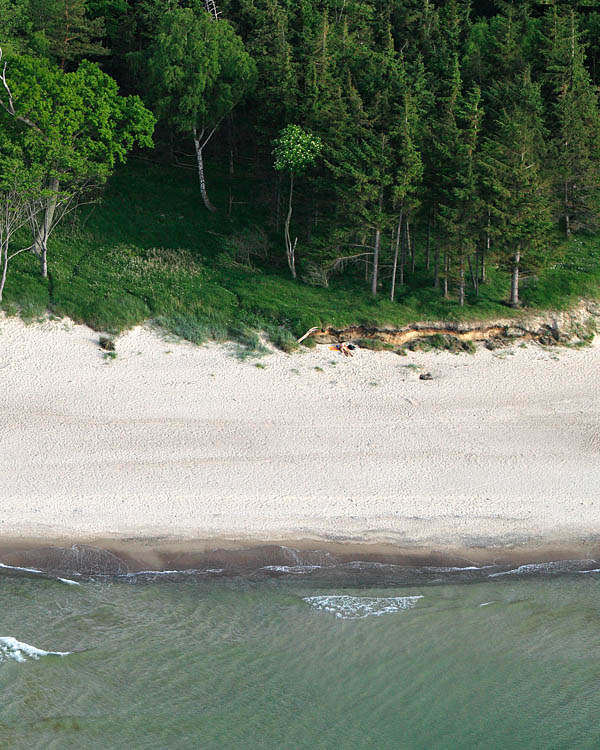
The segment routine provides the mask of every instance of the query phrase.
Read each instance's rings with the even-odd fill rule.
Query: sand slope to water
[[[233,346],[196,346],[166,339],[147,327],[139,327],[118,338],[116,359],[105,359],[98,347],[98,335],[86,327],[60,320],[27,326],[15,318],[0,321],[0,536],[82,540],[115,536],[278,540],[293,539],[376,541],[405,545],[498,545],[563,538],[595,542],[600,536],[600,450],[599,345],[583,350],[541,348],[535,345],[491,352],[482,348],[477,354],[411,353],[406,357],[360,350],[349,360],[323,346],[291,356],[278,352],[258,360],[238,360]],[[419,367],[435,375],[432,381],[419,380]]]

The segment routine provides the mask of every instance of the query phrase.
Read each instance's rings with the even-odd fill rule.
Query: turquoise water
[[[528,579],[510,576],[483,583],[348,589],[300,580],[199,579],[86,582],[74,586],[50,580],[0,578],[0,663],[0,745],[1,749],[136,749],[243,748],[252,749],[493,748],[600,748],[600,577],[599,573]],[[43,651],[70,652],[66,655],[44,655]]]

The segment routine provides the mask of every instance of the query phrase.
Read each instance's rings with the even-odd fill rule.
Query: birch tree
[[[204,168],[204,150],[225,118],[243,98],[253,84],[255,77],[255,66],[242,41],[227,20],[214,18],[205,11],[188,8],[176,8],[165,13],[151,54],[150,67],[155,89],[156,106],[159,114],[180,132],[191,136],[195,150],[201,195],[206,208],[213,213],[216,209],[209,199]]]
[[[18,255],[29,250],[29,246],[16,248],[12,246],[12,241],[19,230],[27,224],[31,212],[39,209],[40,200],[38,191],[39,177],[35,169],[29,170],[23,159],[13,155],[7,156],[3,154],[0,158],[0,303],[2,299],[10,262]]]
[[[295,253],[297,242],[297,236],[292,243],[290,229],[293,207],[294,176],[302,173],[316,161],[322,149],[322,143],[321,139],[305,131],[299,125],[288,125],[282,132],[279,138],[275,142],[275,169],[279,171],[285,171],[289,173],[290,183],[287,214],[284,227],[287,262],[294,280],[297,276],[295,258]]]

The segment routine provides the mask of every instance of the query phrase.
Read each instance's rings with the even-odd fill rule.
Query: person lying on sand
[[[356,349],[355,345],[346,343],[347,342],[343,342],[334,345],[330,347],[330,349],[340,351],[345,357],[353,357],[352,350]]]

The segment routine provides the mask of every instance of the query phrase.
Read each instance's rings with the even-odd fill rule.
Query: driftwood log
[[[307,331],[307,332],[298,339],[297,338],[297,343],[300,343],[310,336],[313,333],[319,330],[320,330],[320,328],[316,326],[311,328]]]

